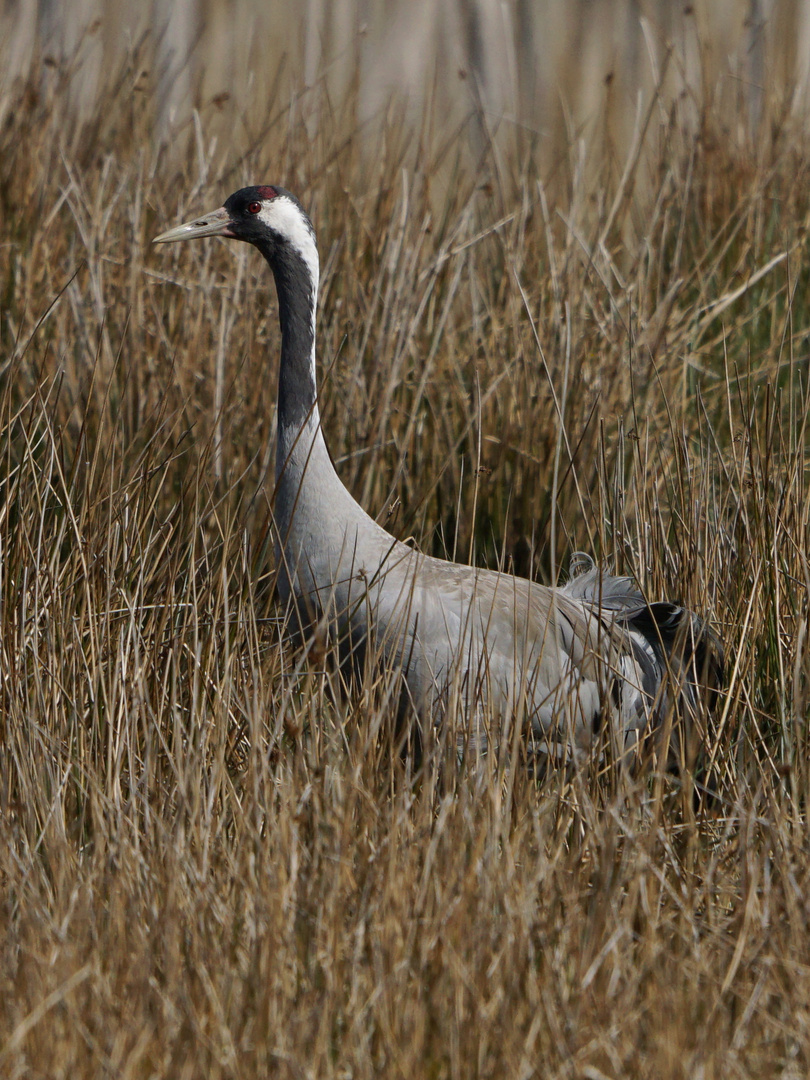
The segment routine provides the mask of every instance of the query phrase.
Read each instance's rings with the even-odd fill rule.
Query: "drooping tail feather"
[[[589,605],[601,620],[625,631],[635,663],[636,679],[625,681],[621,689],[621,712],[625,728],[625,746],[631,733],[645,734],[645,740],[660,743],[663,733],[668,730],[667,767],[679,770],[685,764],[692,765],[701,748],[694,743],[705,743],[705,720],[713,707],[724,678],[724,657],[720,640],[705,622],[685,607],[666,601],[648,603],[632,578],[602,574],[587,555],[577,552],[571,559],[571,577],[565,588],[566,592]]]

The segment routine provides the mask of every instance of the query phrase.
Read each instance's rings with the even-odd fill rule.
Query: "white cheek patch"
[[[299,208],[290,200],[283,196],[279,196],[263,205],[258,217],[268,227],[283,237],[299,254],[309,270],[313,283],[313,292],[317,293],[319,278],[319,262],[315,238],[311,227]]]

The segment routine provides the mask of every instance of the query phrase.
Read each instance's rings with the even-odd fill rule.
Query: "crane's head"
[[[309,218],[294,195],[282,188],[274,186],[255,186],[242,189],[232,194],[221,208],[180,225],[156,237],[152,243],[161,243],[213,236],[219,236],[249,242],[260,248],[272,264],[285,248],[293,248],[309,266],[317,280],[317,254],[314,231]]]

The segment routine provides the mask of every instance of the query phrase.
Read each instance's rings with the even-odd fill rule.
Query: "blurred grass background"
[[[300,5],[263,4],[253,0],[187,0],[130,5],[117,0],[80,0],[24,4],[4,0],[0,49],[0,117],[13,107],[23,87],[42,96],[57,95],[63,110],[64,137],[72,144],[104,129],[106,105],[121,94],[138,101],[151,117],[149,145],[180,155],[187,153],[196,110],[209,139],[216,136],[223,150],[242,155],[269,137],[282,118],[304,124],[312,136],[351,100],[359,135],[371,154],[391,109],[409,128],[438,143],[462,133],[473,163],[495,140],[510,170],[516,149],[530,150],[550,176],[566,169],[568,150],[580,137],[619,172],[650,121],[644,115],[654,100],[656,113],[677,111],[680,126],[694,135],[708,109],[724,119],[723,134],[734,146],[758,144],[773,120],[793,116],[805,121],[810,100],[810,11],[801,0],[730,0],[675,3],[670,0],[577,0],[564,4],[549,0],[402,2],[383,5],[308,0]],[[408,155],[413,162],[422,143],[409,139]]]
[[[0,53],[0,880],[0,1074],[7,1076],[795,1077],[809,1070],[808,676],[808,533],[807,6],[801,3],[324,5],[105,5],[4,4]],[[318,345],[325,430],[342,479],[380,522],[429,551],[555,580],[578,547],[637,577],[651,598],[679,599],[709,618],[728,649],[728,681],[706,746],[718,799],[696,812],[690,791],[656,778],[553,775],[540,784],[513,767],[477,780],[429,769],[409,784],[395,747],[385,681],[370,678],[348,698],[336,690],[328,654],[304,659],[285,644],[269,535],[278,336],[274,291],[262,260],[243,247],[211,242],[152,251],[151,236],[222,201],[244,182],[281,182],[299,194],[317,227],[323,272]]]

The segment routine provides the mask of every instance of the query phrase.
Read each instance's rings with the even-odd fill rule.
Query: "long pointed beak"
[[[208,214],[178,226],[154,238],[153,243],[165,243],[209,236],[218,236],[230,237],[234,235],[230,230],[231,221],[229,213],[222,207]]]

